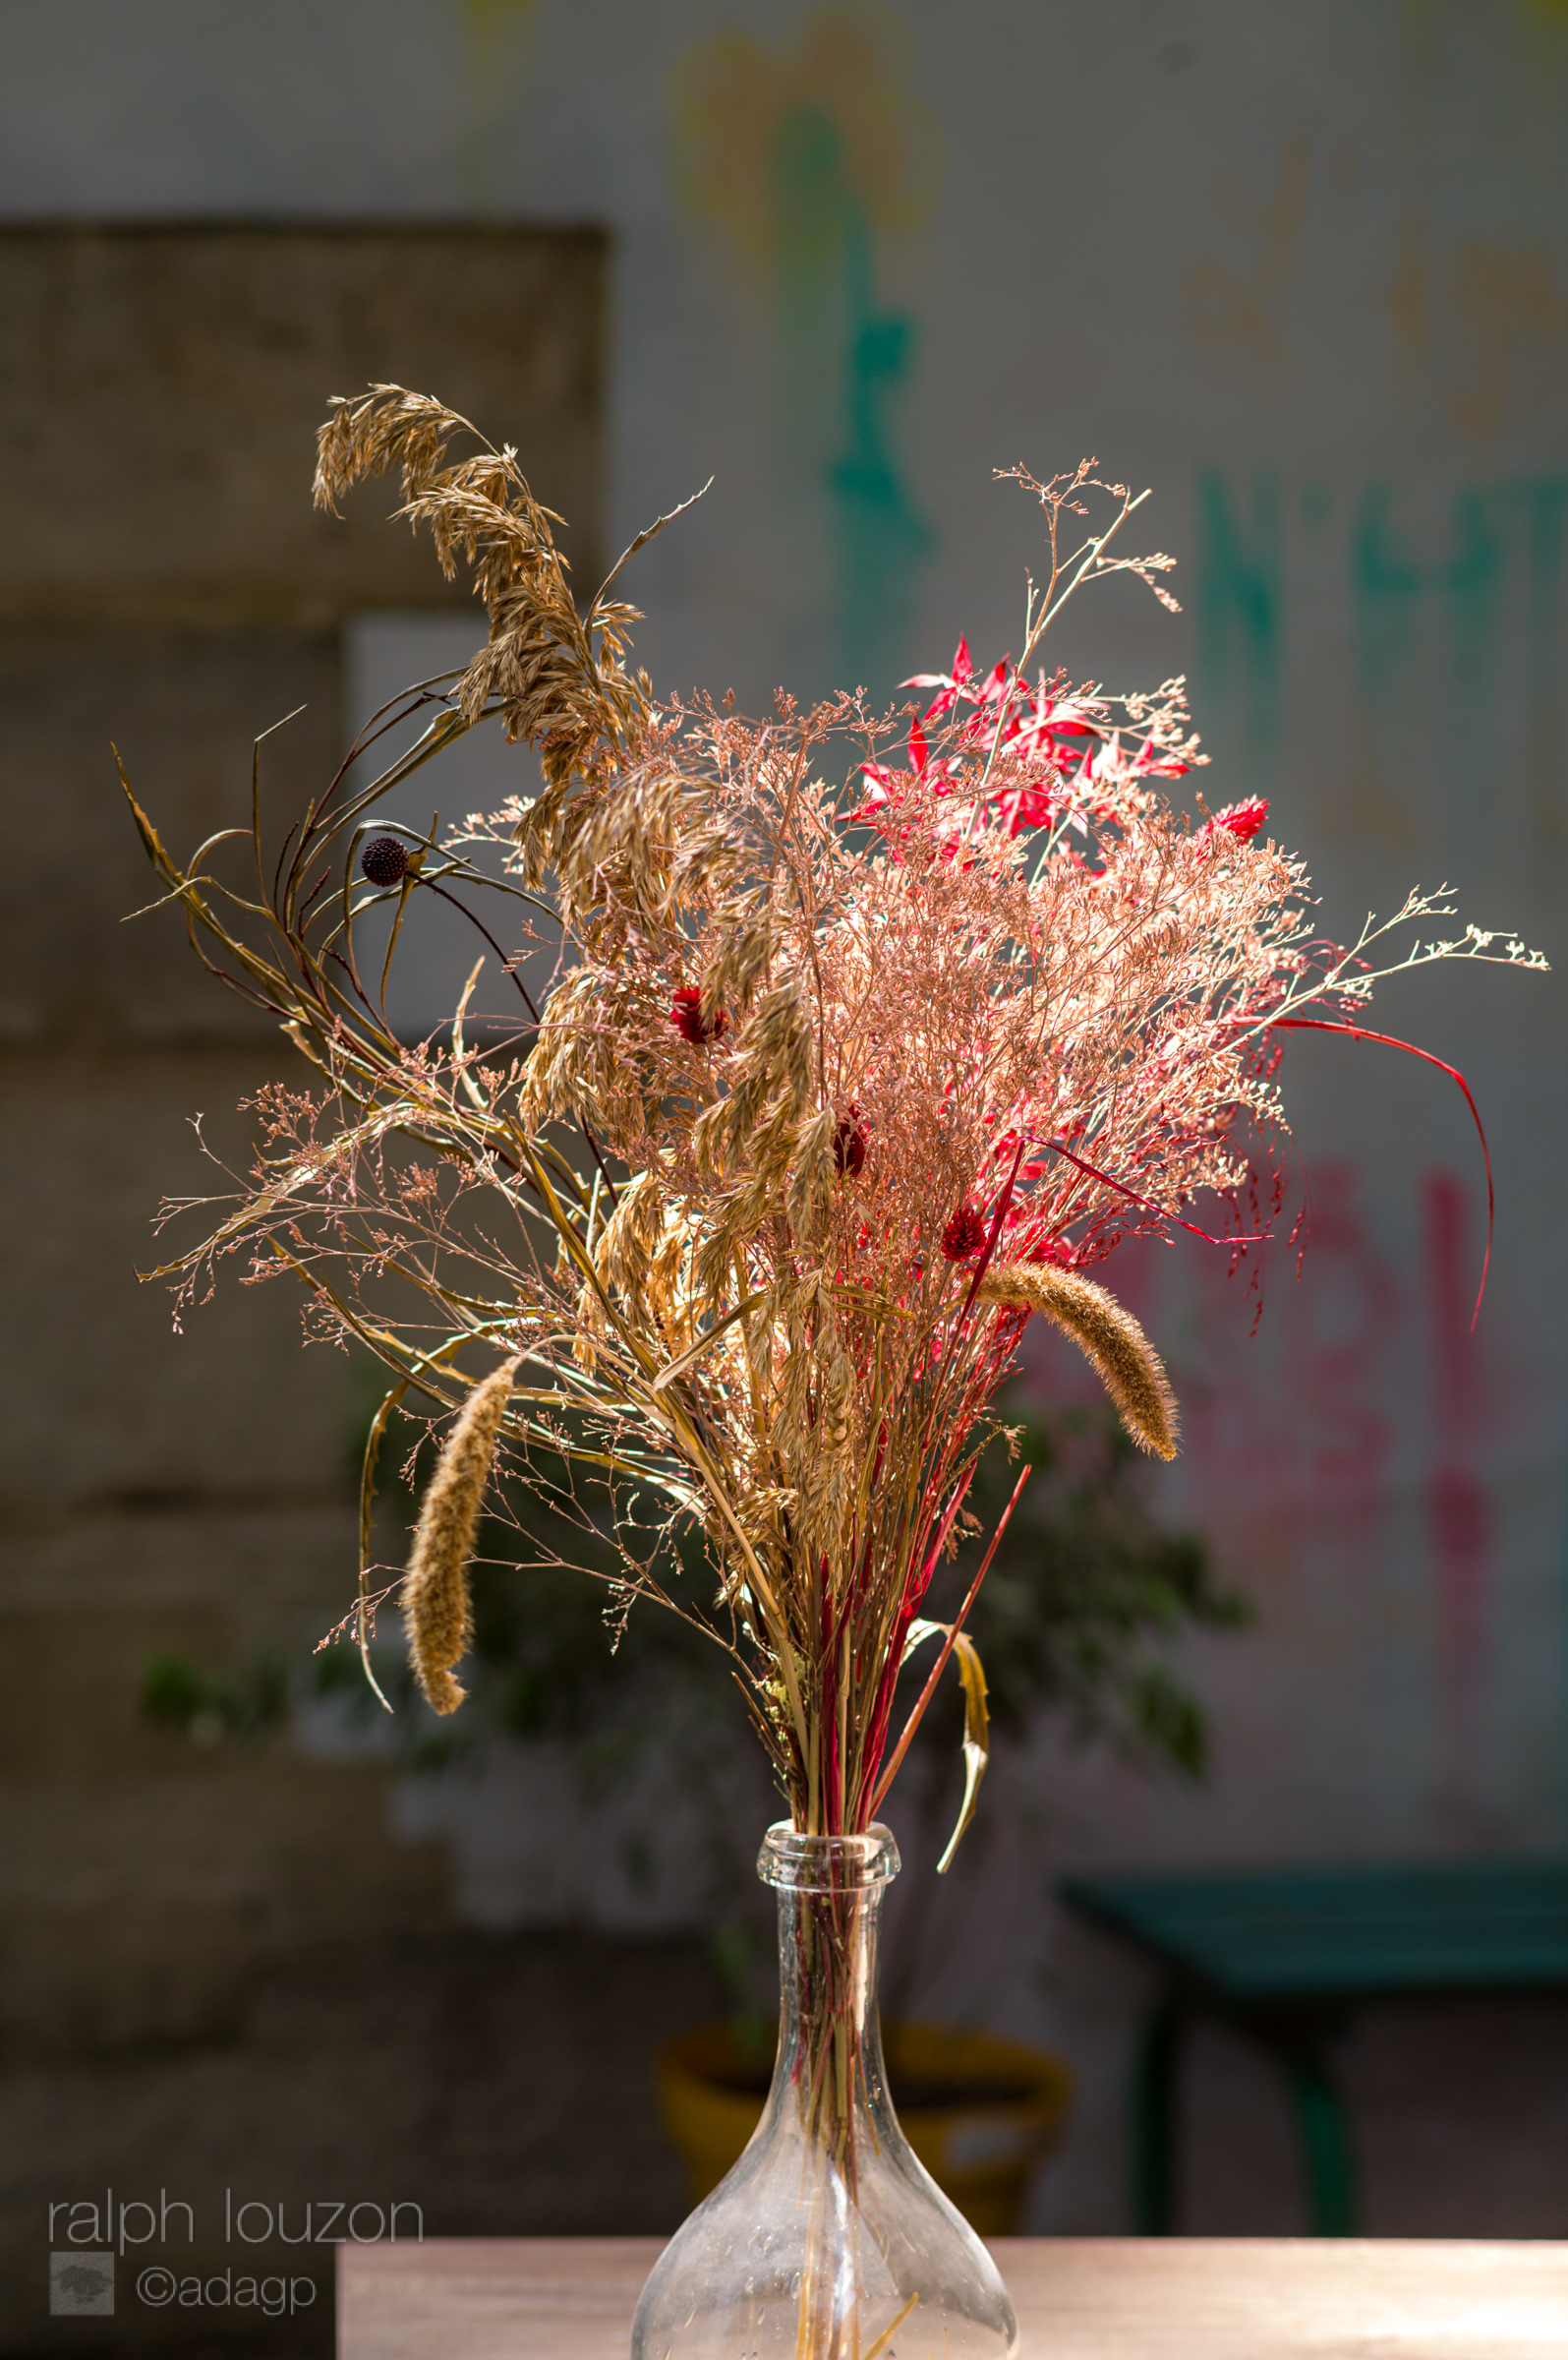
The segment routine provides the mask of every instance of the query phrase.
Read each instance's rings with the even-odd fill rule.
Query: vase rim
[[[855,1890],[882,1886],[899,1873],[901,1863],[896,1840],[888,1826],[874,1821],[863,1834],[817,1835],[800,1832],[786,1819],[769,1826],[758,1855],[757,1871],[761,1880],[774,1887],[816,1892]]]

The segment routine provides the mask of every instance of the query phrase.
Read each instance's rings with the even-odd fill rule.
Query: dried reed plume
[[[1168,1462],[1177,1455],[1177,1406],[1162,1364],[1136,1320],[1102,1286],[1051,1266],[1017,1264],[992,1268],[980,1282],[979,1298],[1007,1308],[1037,1311],[1078,1345],[1105,1385],[1131,1436],[1144,1449]]]
[[[490,627],[465,675],[420,683],[369,722],[340,772],[269,842],[258,761],[246,875],[226,880],[228,830],[182,869],[125,786],[150,859],[207,964],[276,1019],[315,1068],[316,1087],[260,1093],[261,1146],[217,1228],[168,1267],[188,1288],[245,1240],[257,1274],[293,1273],[325,1333],[355,1339],[387,1373],[362,1493],[362,1646],[369,1623],[374,1452],[390,1411],[410,1395],[457,1423],[423,1510],[405,1594],[421,1682],[448,1712],[468,1620],[463,1571],[494,1450],[619,1551],[610,1616],[645,1598],[674,1610],[725,1648],[798,1828],[820,1834],[864,1828],[930,1694],[895,1712],[905,1651],[929,1630],[923,1599],[962,1527],[963,1501],[1027,1317],[1038,1311],[1079,1342],[1148,1449],[1176,1447],[1170,1387],[1139,1328],[1086,1273],[1129,1236],[1193,1234],[1238,1252],[1256,1242],[1255,1181],[1284,1126],[1277,1072],[1286,1028],[1352,1031],[1379,974],[1455,956],[1540,965],[1513,936],[1425,937],[1379,968],[1388,927],[1450,916],[1442,896],[1419,894],[1342,950],[1322,938],[1301,866],[1266,837],[1256,796],[1196,821],[1168,796],[1197,760],[1179,680],[1121,700],[1031,667],[1062,602],[1085,581],[1127,569],[1156,588],[1168,560],[1112,554],[1134,501],[1082,468],[1046,484],[1014,470],[1041,508],[1048,560],[1025,604],[1020,660],[917,677],[927,704],[879,717],[847,695],[752,723],[710,701],[662,703],[629,665],[619,564],[579,611],[543,508],[514,459],[431,397],[380,385],[334,406],[320,436],[318,498],[328,507],[362,475],[400,466],[408,519],[431,530],[441,565],[469,564]],[[459,735],[491,722],[539,749],[544,786],[441,835],[388,802]],[[386,976],[406,921],[473,928],[487,957],[448,1024],[411,1043],[386,1019]],[[518,968],[535,948],[552,977],[537,1005]],[[370,778],[370,748],[428,723]]]
[[[517,1367],[515,1360],[502,1364],[473,1389],[454,1424],[424,1497],[401,1597],[412,1662],[423,1693],[438,1715],[454,1712],[466,1693],[451,1676],[472,1635],[467,1572],[501,1423]]]

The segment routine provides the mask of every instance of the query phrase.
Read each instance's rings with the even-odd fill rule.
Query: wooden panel
[[[539,496],[572,521],[574,554],[585,579],[599,561],[601,232],[452,226],[12,227],[0,235],[0,618],[51,628],[106,621],[325,626],[352,609],[436,605],[468,594],[444,585],[426,543],[383,522],[396,496],[379,485],[356,495],[342,523],[315,513],[310,501],[315,433],[330,396],[385,380],[438,394],[494,440],[514,442]]]
[[[1568,2244],[1043,2240],[998,2240],[995,2249],[1018,2309],[1022,2360],[1556,2360],[1568,2344]],[[657,2240],[553,2240],[348,2248],[339,2257],[339,2360],[623,2360],[637,2292],[660,2248]],[[923,2349],[900,2336],[898,2360],[925,2360]]]
[[[630,2324],[640,2289],[664,2244],[656,2238],[450,2241],[342,2249],[339,2259],[339,2360],[625,2360]]]

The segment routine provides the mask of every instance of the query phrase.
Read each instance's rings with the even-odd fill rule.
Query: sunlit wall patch
[[[901,456],[899,413],[914,382],[919,360],[919,323],[882,295],[888,242],[927,216],[937,184],[937,134],[891,58],[893,27],[859,14],[830,12],[811,19],[793,46],[780,54],[741,36],[726,36],[692,51],[676,76],[675,172],[689,209],[715,224],[764,289],[768,309],[780,499],[802,543],[799,576],[818,620],[809,665],[887,695],[904,653],[921,570],[935,553],[936,539]]]

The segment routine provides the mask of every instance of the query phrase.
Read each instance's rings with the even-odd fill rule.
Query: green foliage
[[[491,1735],[564,1742],[587,1786],[603,1793],[642,1773],[654,1751],[710,1766],[742,1737],[743,1709],[726,1660],[680,1617],[637,1607],[612,1585],[620,1561],[614,1544],[566,1501],[567,1465],[535,1458],[531,1483],[503,1482],[483,1526],[472,1578],[474,1637],[468,1675],[473,1706],[456,1727],[436,1724],[420,1703],[401,1648],[377,1646],[377,1674],[397,1711],[387,1723],[347,1641],[313,1654],[297,1675],[309,1691],[343,1694],[391,1734],[402,1768],[437,1771]],[[1197,1778],[1206,1766],[1206,1724],[1200,1702],[1174,1674],[1166,1657],[1186,1633],[1239,1629],[1249,1618],[1244,1600],[1214,1583],[1200,1540],[1162,1529],[1149,1511],[1146,1468],[1109,1410],[1014,1410],[1017,1456],[1034,1467],[967,1622],[985,1669],[993,1733],[1016,1744],[1042,1711],[1060,1712],[1076,1739],[1103,1740],[1147,1767]],[[203,1742],[252,1737],[282,1722],[291,1671],[282,1653],[261,1651],[235,1672],[214,1675],[172,1653],[147,1663],[140,1701],[146,1720]],[[967,1505],[982,1529],[938,1575],[926,1607],[939,1618],[953,1613],[1016,1479],[1007,1448],[998,1442],[981,1458]],[[914,1743],[929,1778],[958,1772],[963,1699],[957,1675],[945,1680]],[[397,1473],[417,1425],[402,1419],[383,1449],[382,1517],[395,1526],[411,1512],[412,1495]],[[671,1595],[699,1605],[706,1568],[697,1543],[687,1564],[666,1568]],[[906,1701],[925,1667],[916,1660],[900,1691]],[[403,1536],[383,1528],[380,1541],[395,1558]]]
[[[1163,1530],[1149,1511],[1146,1471],[1116,1418],[1097,1409],[1029,1412],[1016,1421],[1019,1458],[1034,1468],[966,1622],[986,1670],[992,1727],[1016,1742],[1042,1708],[1060,1711],[1076,1737],[1101,1739],[1144,1763],[1196,1777],[1206,1765],[1206,1727],[1200,1703],[1177,1681],[1164,1657],[1172,1644],[1191,1629],[1235,1630],[1249,1620],[1245,1600],[1213,1582],[1203,1545],[1195,1536]],[[1016,1478],[1007,1450],[995,1444],[981,1459],[967,1504],[986,1532],[993,1530]],[[962,1709],[956,1682],[933,1705],[935,1727],[921,1735],[957,1757]],[[939,1619],[955,1609],[970,1577],[962,1554],[937,1577],[929,1611]]]
[[[213,1744],[228,1739],[251,1740],[279,1726],[286,1715],[289,1687],[289,1670],[286,1658],[273,1649],[258,1649],[238,1671],[227,1675],[208,1674],[182,1656],[167,1652],[150,1659],[142,1671],[140,1707],[144,1718],[159,1728],[185,1735],[197,1743]]]

